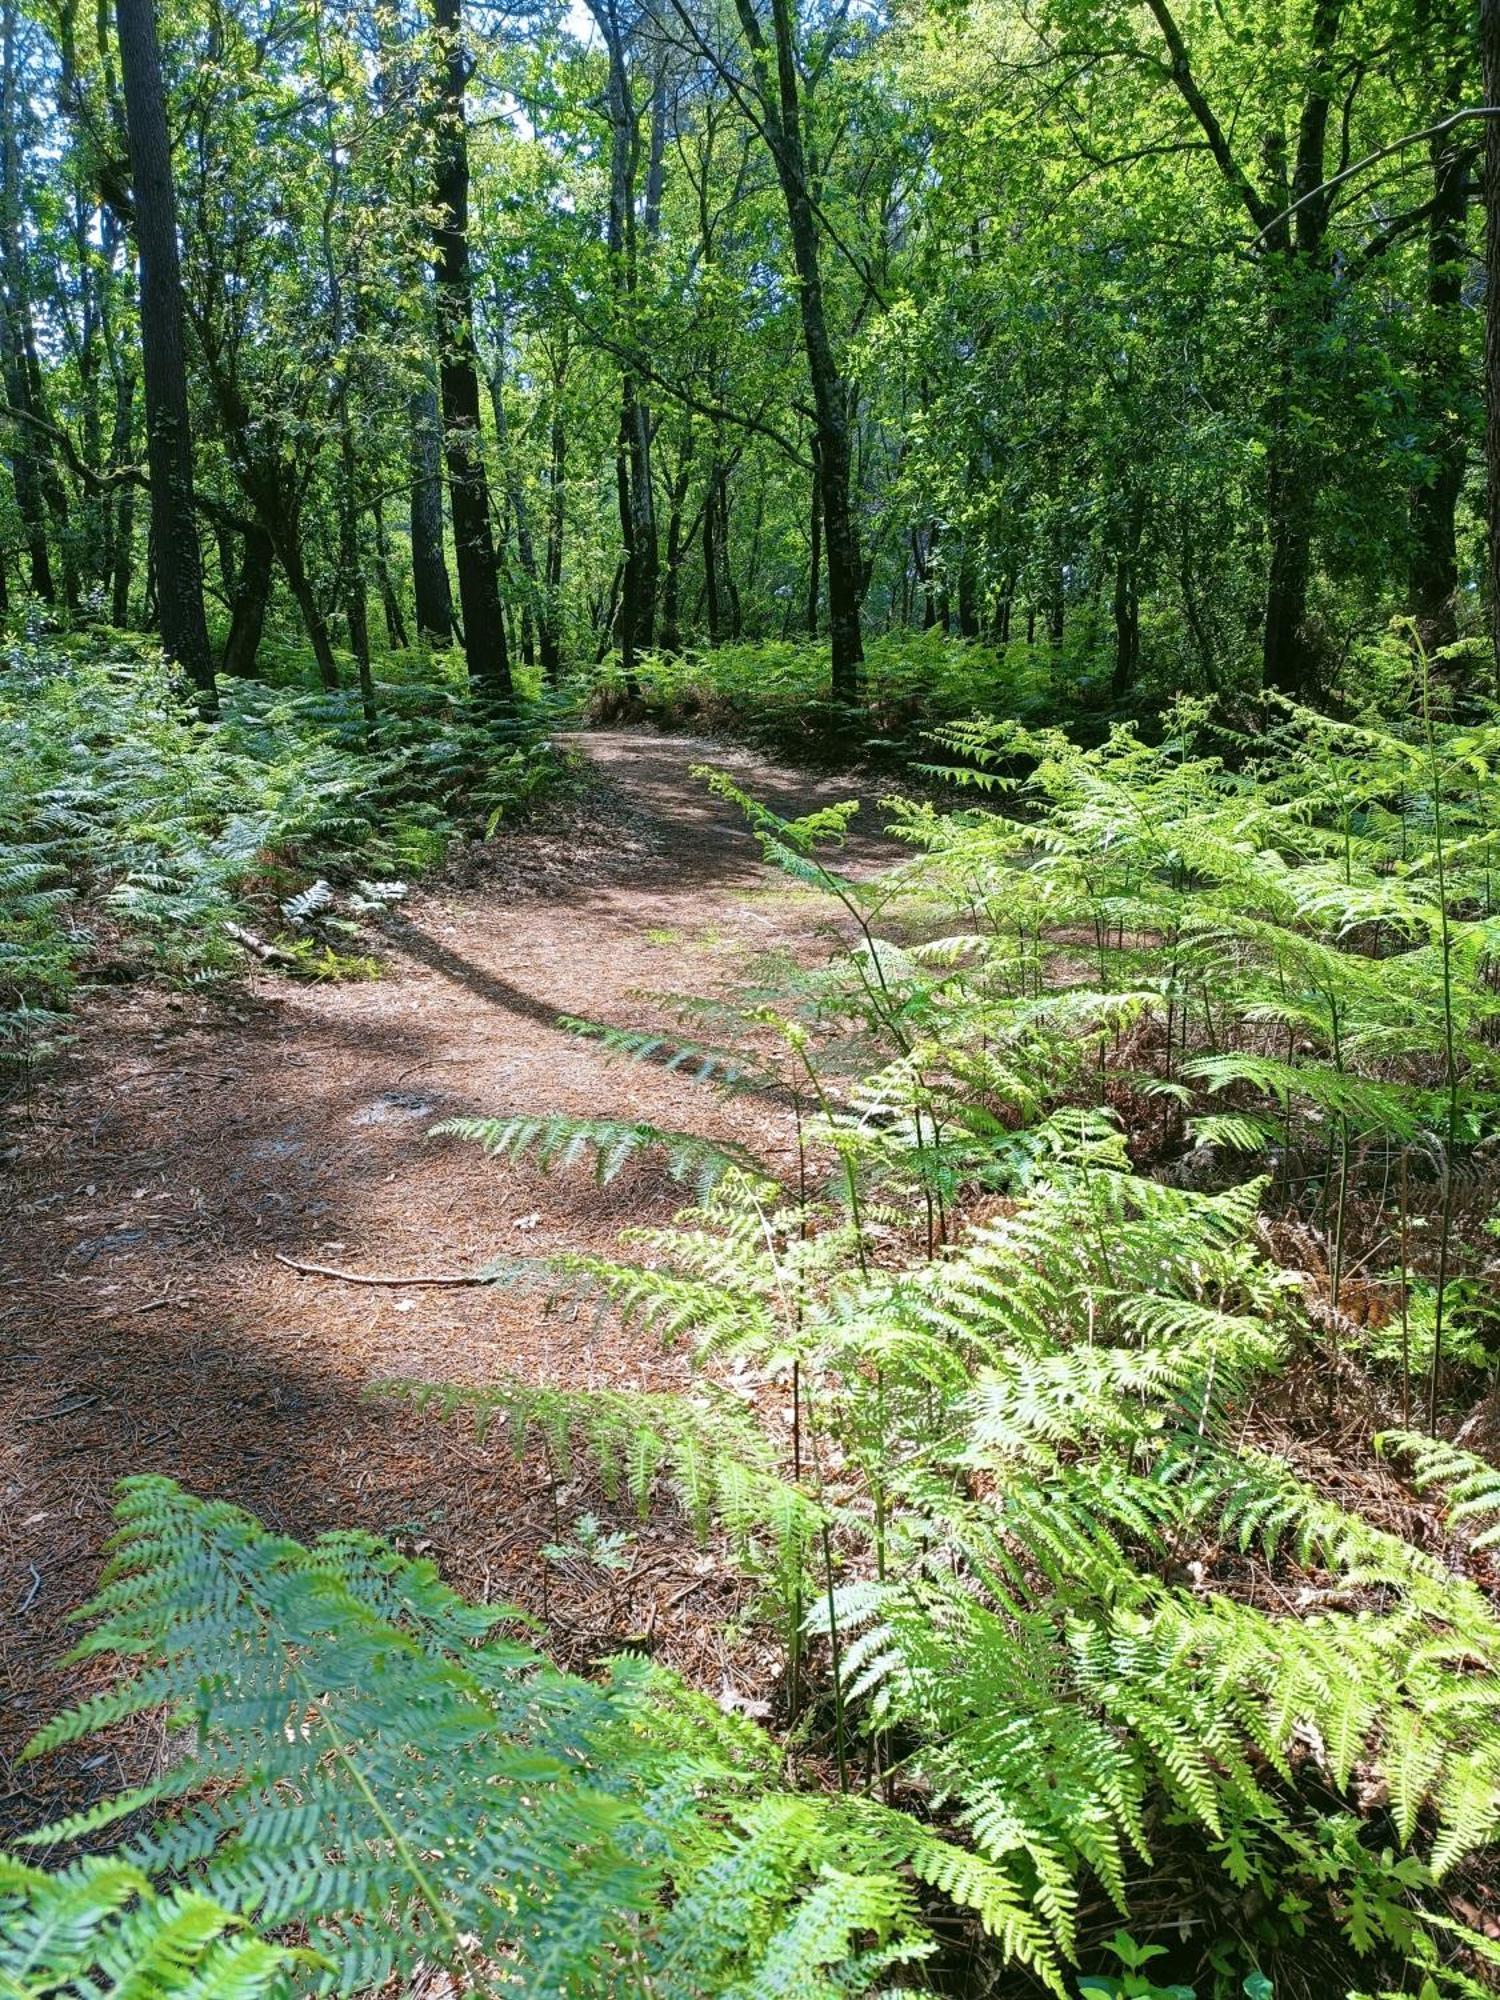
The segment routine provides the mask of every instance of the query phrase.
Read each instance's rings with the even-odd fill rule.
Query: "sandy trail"
[[[683,1077],[612,1059],[555,1025],[563,1014],[627,1027],[656,1019],[639,989],[705,992],[730,983],[754,950],[814,951],[828,912],[783,893],[736,816],[690,774],[711,761],[783,812],[855,795],[849,779],[810,779],[704,742],[618,730],[579,739],[605,781],[603,799],[563,830],[520,831],[466,855],[390,926],[381,980],[324,987],[262,977],[227,1001],[129,987],[86,1003],[73,1045],[0,1137],[0,1641],[0,1838],[106,1786],[142,1752],[89,1745],[30,1767],[10,1761],[36,1725],[99,1678],[57,1671],[70,1613],[95,1585],[113,1483],[127,1472],[162,1471],[300,1536],[350,1524],[399,1535],[470,1593],[539,1605],[555,1518],[539,1467],[515,1465],[501,1443],[364,1398],[371,1381],[394,1376],[478,1383],[506,1374],[573,1385],[664,1386],[685,1380],[684,1363],[589,1310],[547,1312],[535,1290],[366,1288],[295,1275],[275,1253],[371,1272],[461,1271],[562,1246],[610,1247],[624,1225],[667,1218],[686,1199],[657,1166],[641,1161],[603,1190],[584,1171],[546,1177],[425,1136],[434,1120],[460,1114],[545,1110],[636,1118],[784,1150],[789,1134],[774,1108],[742,1098],[729,1107]],[[561,1603],[551,1576],[549,1607],[563,1654],[584,1660],[657,1620],[658,1656],[710,1675],[735,1585],[668,1522],[641,1532],[631,1573],[619,1587]],[[868,803],[847,863],[861,870],[891,859]]]

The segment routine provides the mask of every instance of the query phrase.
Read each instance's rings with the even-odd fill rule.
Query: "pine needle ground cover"
[[[400,880],[435,865],[462,832],[483,832],[558,778],[561,762],[547,746],[542,712],[482,725],[439,672],[382,686],[383,718],[369,730],[355,697],[245,681],[228,685],[219,722],[200,724],[166,670],[119,641],[84,637],[10,642],[0,667],[0,1064],[25,1066],[44,1051],[79,980],[154,972],[198,984],[222,978],[248,961],[229,926],[253,926],[290,967],[316,977],[370,968],[357,918],[401,891]]]
[[[118,1687],[43,1732],[35,1752],[163,1706],[187,1727],[182,1755],[152,1784],[50,1831],[95,1855],[57,1873],[6,1864],[3,1972],[12,1990],[360,1991],[443,1964],[463,1987],[535,1993],[972,1993],[1470,1996],[1496,1988],[1494,1853],[1500,1798],[1492,1387],[1495,1176],[1494,729],[1434,722],[1420,703],[1407,729],[1364,728],[1292,713],[1269,744],[1223,741],[1187,710],[1158,747],[1120,731],[1099,751],[1016,729],[957,729],[948,748],[975,807],[890,806],[913,858],[875,881],[838,872],[848,809],[783,820],[722,780],[779,868],[828,904],[844,946],[816,969],[770,964],[736,997],[679,1000],[677,1036],[579,1021],[614,1054],[781,1101],[795,1146],[792,1172],[685,1131],[500,1104],[454,1136],[613,1180],[651,1154],[682,1182],[690,1210],[607,1256],[496,1260],[492,1281],[596,1296],[700,1364],[701,1391],[658,1398],[545,1384],[385,1385],[422,1422],[479,1422],[494,1446],[591,1468],[608,1507],[681,1509],[754,1578],[782,1660],[762,1725],[729,1716],[638,1658],[569,1677],[547,1665],[545,1634],[453,1597],[430,1569],[355,1535],[303,1547],[157,1480],[124,1490],[118,1544],[82,1644],[124,1665]],[[1434,1501],[1413,1538],[1309,1474],[1331,1434],[1344,1461],[1378,1460]],[[577,1523],[573,1545],[607,1563],[609,1530]]]

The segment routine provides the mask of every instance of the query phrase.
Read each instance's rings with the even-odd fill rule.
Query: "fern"
[[[1388,1432],[1376,1439],[1377,1447],[1410,1462],[1412,1482],[1419,1492],[1440,1486],[1445,1491],[1449,1521],[1454,1524],[1490,1520],[1471,1540],[1470,1547],[1480,1550],[1500,1545],[1500,1470],[1491,1463],[1446,1441],[1414,1433]]]
[[[596,1180],[605,1185],[638,1155],[648,1151],[662,1152],[667,1172],[678,1181],[692,1181],[702,1200],[731,1170],[768,1180],[753,1152],[735,1142],[713,1142],[692,1133],[664,1131],[646,1122],[516,1115],[511,1117],[452,1119],[431,1127],[431,1137],[452,1136],[478,1143],[489,1156],[532,1161],[544,1172],[572,1166],[591,1154]]]

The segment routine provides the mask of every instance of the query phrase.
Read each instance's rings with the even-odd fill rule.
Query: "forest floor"
[[[439,1118],[516,1112],[614,1116],[751,1141],[774,1160],[789,1155],[790,1126],[751,1097],[727,1105],[680,1075],[618,1060],[556,1025],[563,1014],[626,1027],[665,1021],[642,991],[710,992],[730,986],[756,952],[816,953],[828,912],[769,873],[735,813],[690,773],[710,761],[783,813],[859,794],[854,780],[802,776],[704,740],[604,730],[578,738],[594,770],[576,805],[464,851],[384,924],[381,979],[320,986],[265,975],[210,998],[140,986],[99,992],[83,1005],[72,1044],[0,1131],[0,1842],[139,1773],[151,1746],[97,1741],[26,1766],[15,1755],[41,1721],[109,1678],[107,1663],[60,1670],[72,1613],[94,1589],[116,1480],[151,1471],[231,1501],[296,1537],[358,1525],[430,1555],[464,1593],[546,1612],[551,1650],[579,1666],[634,1637],[731,1703],[755,1676],[755,1650],[734,1625],[742,1586],[681,1522],[611,1519],[635,1534],[618,1575],[541,1555],[598,1496],[583,1485],[554,1499],[539,1463],[516,1464],[503,1438],[365,1396],[371,1384],[394,1377],[479,1385],[505,1375],[568,1386],[671,1387],[687,1380],[686,1362],[586,1305],[550,1310],[534,1288],[369,1286],[295,1273],[280,1256],[378,1274],[468,1274],[501,1257],[614,1246],[621,1228],[665,1221],[689,1198],[648,1156],[601,1189],[585,1169],[545,1176],[426,1133]],[[869,802],[844,862],[856,874],[894,859]]]

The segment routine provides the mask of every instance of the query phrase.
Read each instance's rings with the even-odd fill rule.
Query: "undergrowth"
[[[760,743],[804,761],[819,753],[846,763],[851,756],[895,767],[922,753],[929,728],[982,711],[1036,721],[1045,717],[1082,722],[1109,705],[1109,670],[1073,639],[1063,648],[1019,638],[1005,645],[951,638],[936,628],[926,632],[907,631],[870,638],[862,674],[864,697],[858,709],[846,709],[829,700],[829,655],[826,643],[803,640],[729,644],[674,653],[649,652],[639,658],[629,687],[613,663],[599,670],[589,697],[591,712],[600,719],[637,715],[672,729],[703,729]]]
[[[355,698],[244,681],[226,683],[219,722],[201,724],[159,661],[132,653],[122,640],[12,641],[0,661],[0,1064],[25,1064],[47,1046],[78,980],[155,970],[182,981],[212,980],[247,961],[227,925],[264,929],[290,968],[317,974],[364,966],[353,916],[389,897],[389,882],[433,866],[461,832],[483,832],[555,779],[560,764],[546,744],[540,710],[502,724],[477,722],[455,690],[436,678],[381,686],[381,720],[368,731]],[[332,892],[315,888],[325,875],[353,891],[344,908],[310,924]]]
[[[965,810],[890,802],[911,860],[879,878],[837,871],[852,806],[785,821],[715,776],[789,880],[826,898],[846,945],[824,966],[770,966],[737,996],[655,996],[679,1031],[571,1022],[611,1051],[782,1107],[796,1166],[780,1174],[743,1142],[502,1107],[447,1134],[555,1170],[586,1160],[606,1179],[653,1151],[695,1189],[695,1207],[606,1257],[574,1253],[496,1264],[492,1280],[592,1296],[693,1357],[702,1387],[677,1398],[528,1384],[384,1386],[432,1418],[492,1425],[563,1478],[591,1462],[606,1500],[678,1507],[754,1580],[782,1661],[770,1730],[731,1718],[638,1659],[574,1680],[417,1565],[357,1536],[301,1548],[161,1482],[132,1482],[85,1650],[134,1662],[134,1675],[41,1734],[32,1754],[164,1704],[195,1727],[191,1749],[155,1783],[37,1837],[89,1841],[151,1807],[157,1828],[69,1871],[0,1877],[12,1990],[45,1993],[177,1950],[191,1991],[357,1990],[438,1962],[466,1988],[564,1994],[1032,1993],[1306,2000],[1347,1995],[1469,2000],[1500,1985],[1495,1866],[1500,1823],[1500,1476],[1493,1461],[1497,1075],[1497,725],[1444,723],[1420,681],[1400,724],[1340,723],[1295,710],[1255,742],[1220,736],[1190,707],[1155,747],[1122,728],[1097,750],[1017,725],[956,725],[944,735]],[[1411,1505],[1381,1515],[1372,1446]]]

